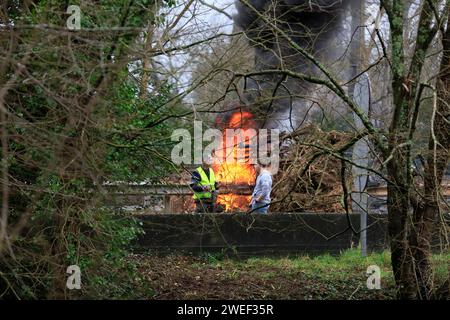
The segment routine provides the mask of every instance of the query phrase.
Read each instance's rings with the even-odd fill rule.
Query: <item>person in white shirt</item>
[[[258,175],[257,177],[255,186],[250,204],[252,210],[251,212],[263,214],[267,214],[271,200],[270,196],[272,187],[272,176],[269,170],[269,165],[258,163],[260,164],[255,165],[255,169]]]

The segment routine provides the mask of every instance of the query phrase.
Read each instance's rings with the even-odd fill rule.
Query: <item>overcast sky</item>
[[[230,18],[235,12],[234,0],[195,0],[184,14],[177,24],[177,28],[182,29],[185,35],[181,37],[177,37],[177,42],[170,46],[177,45],[187,44],[207,38],[219,33],[232,33],[233,29],[233,22]],[[159,60],[167,70],[167,72],[177,71],[174,75],[181,91],[189,85],[191,78],[191,71],[195,64],[189,62],[190,56],[181,52],[176,52],[171,55],[160,56]],[[177,2],[177,7],[168,10],[168,18],[166,23],[169,25],[178,18],[185,7],[188,1],[184,0],[183,2]],[[226,14],[219,12],[223,10]],[[219,11],[214,9],[215,6]]]

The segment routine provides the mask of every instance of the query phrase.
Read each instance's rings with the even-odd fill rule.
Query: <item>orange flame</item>
[[[230,194],[223,194],[218,196],[217,201],[225,207],[225,211],[227,212],[236,211],[244,211],[248,208],[248,204],[249,204],[251,200],[251,196],[244,195]]]
[[[253,167],[248,160],[249,151],[248,147],[251,139],[255,137],[254,131],[248,129],[254,129],[256,126],[251,113],[245,111],[241,112],[236,112],[232,114],[226,128],[243,130],[242,135],[235,136],[233,142],[229,142],[229,146],[227,146],[226,130],[223,134],[223,145],[221,149],[216,152],[213,168],[220,183],[224,184],[243,185],[254,185],[256,174]],[[217,201],[225,207],[225,211],[245,211],[251,199],[251,196],[234,194],[227,194],[219,195]],[[238,161],[239,154],[242,154],[246,157],[242,160]]]

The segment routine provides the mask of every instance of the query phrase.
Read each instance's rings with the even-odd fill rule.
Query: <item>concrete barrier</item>
[[[349,220],[354,229],[359,231],[359,214],[350,215],[330,213],[287,213],[281,214],[258,215],[254,214],[165,214],[144,215],[140,216],[146,234],[139,239],[139,244],[144,248],[158,251],[179,250],[186,252],[216,252],[221,251],[232,252],[242,255],[267,254],[303,254],[338,253],[343,250],[357,246],[359,241],[359,235],[353,233],[349,226]],[[368,219],[368,249],[372,251],[387,248],[386,215],[370,215]]]

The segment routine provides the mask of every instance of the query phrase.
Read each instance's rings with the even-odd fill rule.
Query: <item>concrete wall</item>
[[[142,247],[159,251],[172,250],[180,250],[188,252],[212,252],[223,251],[236,252],[242,255],[257,254],[270,254],[301,253],[315,254],[328,252],[335,253],[358,245],[359,236],[352,233],[348,226],[347,216],[343,214],[294,213],[296,214],[273,214],[267,215],[245,214],[160,214],[140,216],[146,234],[139,239],[139,243]],[[387,247],[386,220],[384,215],[374,215],[369,217],[368,244],[369,250],[378,250]],[[355,229],[359,231],[359,214],[350,214],[349,218]]]

